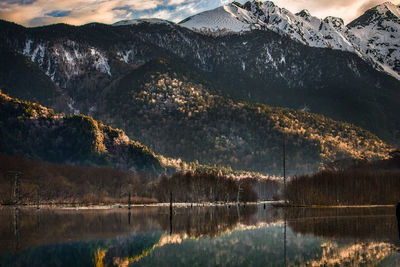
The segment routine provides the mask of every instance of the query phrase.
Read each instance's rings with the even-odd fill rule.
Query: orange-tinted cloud
[[[27,26],[35,26],[61,22],[70,24],[79,25],[91,22],[113,23],[120,20],[137,18],[142,17],[153,17],[172,20],[176,22],[190,15],[231,2],[230,0],[61,0],[0,0],[0,18]],[[276,0],[274,1],[279,7],[284,7],[295,13],[303,9],[308,9],[312,15],[322,18],[330,15],[335,16],[342,17],[347,23],[360,15],[367,9],[375,5],[386,1],[383,0]],[[395,0],[394,3],[400,4],[400,0]],[[240,0],[241,3],[246,1]]]

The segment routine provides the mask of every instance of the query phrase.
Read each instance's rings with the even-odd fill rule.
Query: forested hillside
[[[84,165],[91,165],[106,166],[135,171],[161,172],[163,168],[155,155],[146,147],[137,142],[130,140],[122,130],[114,129],[87,116],[81,115],[71,115],[57,114],[51,109],[46,108],[38,104],[11,98],[4,94],[0,93],[0,152],[9,155],[19,155],[39,160],[61,163]]]

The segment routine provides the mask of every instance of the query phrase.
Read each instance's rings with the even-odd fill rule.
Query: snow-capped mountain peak
[[[400,80],[400,7],[388,2],[377,6],[369,10],[359,18],[345,26],[342,19],[330,16],[322,20],[311,15],[307,9],[295,14],[286,9],[276,6],[273,2],[249,1],[242,5],[236,2],[208,11],[193,16],[181,22],[181,26],[200,32],[213,35],[242,33],[254,30],[270,30],[289,37],[294,40],[308,46],[341,50],[355,53],[374,65],[378,69],[386,72]]]
[[[368,10],[361,16],[353,21],[349,24],[349,27],[360,27],[368,25],[372,23],[375,23],[387,20],[391,20],[395,21],[400,22],[400,8],[392,3],[391,2],[387,2],[382,4]]]
[[[361,16],[347,25],[348,30],[347,34],[347,38],[361,55],[365,59],[372,61],[376,68],[386,72],[400,80],[400,7],[388,2],[386,2],[367,11]]]
[[[204,12],[188,18],[179,23],[183,26],[200,32],[220,32],[224,31],[229,32],[235,32],[250,31],[250,25],[243,19],[247,17],[243,9],[239,14],[239,7],[235,4],[232,4],[224,6],[208,11]],[[237,19],[240,17],[242,19]]]
[[[271,1],[262,2],[258,1],[252,1],[241,5],[235,2],[226,6],[222,7],[193,16],[181,22],[180,25],[196,31],[205,32],[216,32],[216,30],[225,33],[237,33],[249,31],[256,29],[265,30],[271,30],[278,33],[286,35],[299,42],[313,47],[330,48],[348,51],[354,51],[354,48],[348,43],[343,34],[339,32],[328,22],[323,21],[316,17],[311,16],[310,11],[304,10],[296,14],[292,13],[286,9],[278,7]],[[319,30],[323,27],[323,31]]]

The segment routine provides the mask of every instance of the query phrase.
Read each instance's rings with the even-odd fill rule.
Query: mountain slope
[[[234,169],[281,175],[282,143],[285,137],[287,145],[287,167],[290,174],[309,172],[316,170],[321,163],[341,158],[381,158],[386,156],[390,148],[374,135],[353,125],[336,121],[314,114],[239,101],[218,95],[217,91],[208,89],[207,84],[202,83],[201,75],[190,71],[181,63],[171,62],[162,58],[149,62],[134,70],[116,83],[112,90],[97,102],[106,109],[96,111],[96,117],[106,117],[110,114],[120,114],[109,121],[113,125],[121,125],[129,135],[149,146],[156,153],[171,157],[213,165],[230,166]]]
[[[154,59],[161,57],[182,64],[194,72],[200,73],[203,84],[237,100],[255,101],[277,106],[308,110],[358,125],[371,131],[387,141],[400,143],[400,108],[398,104],[400,82],[381,72],[376,71],[358,56],[352,53],[335,50],[309,47],[293,41],[288,37],[270,31],[258,30],[239,35],[210,36],[196,33],[171,23],[164,23],[143,21],[122,26],[111,26],[99,24],[92,24],[76,27],[61,24],[29,29],[2,21],[0,25],[1,34],[7,37],[2,48],[6,53],[17,53],[24,55],[40,69],[60,90],[65,99],[64,106],[55,100],[49,105],[58,111],[89,114],[94,115],[99,109],[104,115],[104,108],[96,103],[106,94],[112,98],[120,97],[116,84],[133,70]],[[4,84],[0,84],[5,92],[18,97],[17,88]],[[110,114],[100,119],[109,123],[117,114]],[[35,100],[33,96],[42,92],[37,91],[26,94],[26,99]],[[13,80],[21,80],[25,75],[13,72]],[[7,72],[0,72],[0,81],[5,79]],[[123,128],[122,124],[116,126]]]
[[[384,3],[369,10],[359,18],[345,26],[342,19],[334,17],[328,17],[322,20],[313,16],[306,9],[294,14],[284,8],[280,8],[270,1],[261,2],[253,0],[242,5],[236,2],[208,11],[195,15],[181,22],[180,25],[203,33],[216,34],[241,33],[255,29],[264,30],[271,30],[282,35],[288,36],[292,39],[311,47],[328,48],[352,52],[364,59],[371,62],[376,69],[386,72],[400,81],[400,7],[388,2]]]
[[[162,172],[162,167],[159,161],[152,152],[140,144],[129,139],[123,131],[114,129],[83,115],[74,116],[70,115],[55,114],[53,110],[44,107],[37,104],[11,98],[0,92],[0,151],[5,154],[12,155],[20,155],[52,162],[83,165],[90,165],[109,166],[134,171]]]
[[[348,26],[348,38],[356,48],[365,58],[370,59],[380,68],[385,71],[398,78],[400,73],[400,6],[397,6],[389,2],[387,2],[369,10],[363,15],[352,22]]]
[[[21,85],[4,84],[4,91],[13,96],[19,94],[26,99],[42,101],[40,95],[59,91],[61,96],[47,99],[49,106],[61,112],[87,114],[114,127],[124,129],[130,137],[148,146],[158,154],[204,164],[230,166],[234,169],[281,174],[282,150],[282,138],[286,137],[290,174],[314,171],[323,162],[347,157],[356,158],[383,158],[391,148],[373,134],[355,126],[305,112],[270,107],[263,104],[307,110],[364,127],[390,143],[400,139],[399,81],[383,72],[379,72],[353,52],[307,46],[286,36],[267,29],[252,30],[242,34],[203,35],[169,22],[147,20],[122,23],[116,25],[90,24],[78,27],[61,24],[29,29],[5,21],[0,21],[0,33],[7,38],[1,48],[3,54],[10,56],[9,63],[17,56],[31,63],[52,86],[45,85],[37,91],[24,89]],[[23,73],[9,72],[4,67],[0,74],[0,81],[22,79],[29,68],[21,68]],[[297,16],[308,16],[306,10]],[[32,75],[32,82],[36,82],[36,75]]]
[[[341,158],[370,159],[387,157],[390,147],[369,132],[349,124],[334,121],[319,115],[233,100],[219,95],[217,91],[208,88],[206,84],[202,84],[202,75],[187,68],[181,63],[160,59],[151,61],[131,71],[115,83],[111,90],[104,90],[102,97],[97,99],[97,105],[103,108],[94,111],[95,117],[107,119],[111,125],[121,125],[130,136],[150,146],[152,150],[159,154],[210,165],[230,166],[235,170],[246,170],[281,175],[282,145],[284,137],[286,142],[288,174],[312,172],[317,169],[321,163]],[[9,154],[26,154],[50,161],[78,163],[86,160],[100,165],[109,164],[122,168],[129,168],[133,165],[135,170],[158,169],[158,161],[153,154],[132,141],[121,131],[115,130],[83,115],[75,116],[52,115],[51,111],[38,105],[14,100],[2,94],[2,139],[1,152]]]

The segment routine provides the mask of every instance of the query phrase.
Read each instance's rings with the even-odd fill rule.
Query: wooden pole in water
[[[237,205],[240,206],[240,194],[243,190],[241,187],[241,183],[239,182],[237,194]]]
[[[37,188],[37,199],[36,204],[36,208],[38,211],[40,207],[39,206],[39,188]]]
[[[131,216],[131,194],[129,191],[128,198],[128,223],[130,226]]]
[[[288,266],[287,265],[287,226],[286,211],[284,211],[285,215],[284,216],[284,267]]]
[[[18,207],[19,201],[19,174],[17,171],[15,174],[14,189],[14,193],[15,207]]]
[[[284,193],[286,196],[286,144],[285,135],[283,132],[283,170],[284,186]],[[287,199],[285,195],[284,198],[285,196],[285,203],[287,203]]]
[[[19,246],[19,211],[18,207],[15,207],[14,212],[14,225],[15,243],[15,250],[17,253]]]
[[[396,214],[398,226],[399,238],[400,240],[400,202],[398,202],[396,208]]]
[[[170,193],[170,236],[172,233],[172,224],[173,208],[173,197],[172,199],[173,195],[171,190]]]

